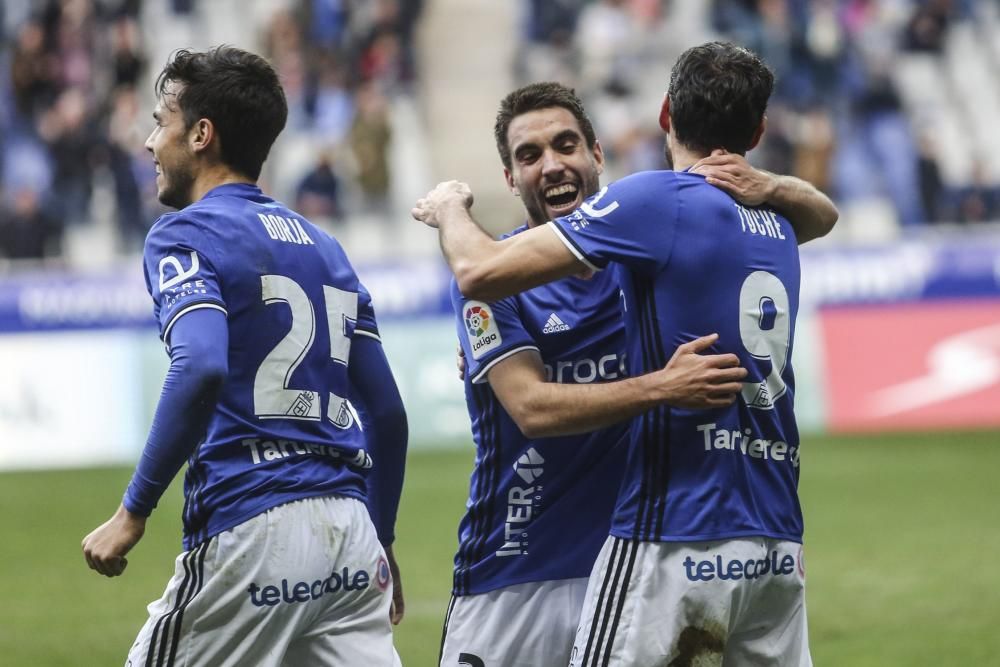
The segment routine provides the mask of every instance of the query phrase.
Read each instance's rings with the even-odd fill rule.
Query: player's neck
[[[704,153],[691,150],[683,146],[673,143],[671,150],[673,161],[673,170],[678,171],[683,171],[689,168],[703,158],[708,156],[711,153]]]
[[[256,184],[254,180],[236,172],[222,164],[205,168],[196,178],[192,186],[191,197],[191,203],[196,202],[203,198],[209,191],[219,186],[234,183],[241,183]]]

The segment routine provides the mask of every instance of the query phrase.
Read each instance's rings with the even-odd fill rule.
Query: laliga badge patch
[[[386,560],[383,556],[380,556],[376,569],[376,584],[381,591],[385,591],[390,584],[391,578],[389,566]]]
[[[465,303],[464,314],[464,322],[468,336],[473,358],[478,360],[489,351],[498,348],[503,342],[496,322],[490,307],[485,303],[477,301],[469,301]]]

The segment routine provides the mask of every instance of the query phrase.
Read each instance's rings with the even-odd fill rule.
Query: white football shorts
[[[666,667],[670,665],[810,667],[804,588],[805,578],[801,544],[764,538],[684,543],[652,543],[609,537],[599,556],[590,579],[570,663],[571,667],[602,665],[626,667]]]
[[[517,584],[481,594],[453,597],[446,617],[442,642],[440,667],[518,667],[565,666],[569,660],[588,582],[586,578]]]
[[[319,497],[292,502],[270,509],[184,553],[176,558],[175,571],[162,598],[148,605],[149,616],[130,651],[126,666],[186,667],[355,665],[391,667],[400,664],[393,647],[389,612],[392,596],[392,583],[388,564],[364,504],[356,499],[341,497]]]

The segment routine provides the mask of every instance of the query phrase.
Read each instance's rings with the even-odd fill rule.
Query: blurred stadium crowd
[[[669,66],[684,47],[718,37],[740,43],[760,53],[776,73],[776,88],[768,110],[768,135],[750,159],[759,166],[804,177],[832,195],[842,207],[858,206],[867,214],[905,227],[944,222],[974,223],[1000,218],[1000,135],[993,120],[1000,116],[1000,23],[996,0],[719,0],[703,3],[662,2],[658,0],[525,0],[524,42],[516,67],[521,81],[554,78],[575,83],[591,110],[604,146],[626,171],[655,168],[661,163],[661,138],[652,116],[669,76]]]
[[[285,145],[309,145],[308,158],[299,158],[292,182],[280,184],[280,196],[310,218],[334,223],[355,212],[385,213],[389,188],[387,149],[393,133],[387,110],[393,97],[406,93],[414,77],[413,30],[422,5],[422,0],[312,0],[229,3],[195,0],[7,0],[0,4],[3,37],[0,55],[0,253],[3,258],[61,260],[76,229],[88,230],[97,218],[114,220],[112,237],[120,254],[139,252],[148,227],[163,210],[156,201],[153,165],[142,144],[151,129],[152,83],[168,53],[151,53],[148,45],[172,26],[175,47],[212,39],[199,32],[203,24],[237,24],[254,35],[248,45],[271,59],[284,83],[290,108]]]
[[[808,179],[832,195],[842,209],[878,229],[909,230],[937,223],[975,223],[1000,220],[1000,67],[1000,3],[989,0],[519,0],[521,31],[513,67],[514,83],[554,78],[575,86],[588,105],[615,175],[662,166],[662,137],[651,110],[658,106],[673,61],[685,47],[712,38],[732,39],[760,52],[778,75],[764,144],[750,156],[756,165]],[[271,58],[284,82],[290,105],[289,124],[275,159],[283,169],[264,172],[270,190],[308,216],[335,226],[404,216],[410,202],[393,201],[390,142],[407,139],[414,128],[394,128],[392,108],[434,84],[418,65],[414,35],[425,9],[423,0],[249,0],[243,3],[194,0],[7,0],[0,5],[0,258],[63,261],[73,240],[98,222],[107,226],[117,254],[137,253],[146,229],[161,211],[155,200],[154,172],[142,144],[150,127],[151,83],[171,47],[198,33],[198,25],[231,24],[239,12],[259,51]],[[483,49],[504,41],[504,35],[483,35]],[[154,41],[172,26],[182,29]]]

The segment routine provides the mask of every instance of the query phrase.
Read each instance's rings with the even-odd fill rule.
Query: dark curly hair
[[[721,147],[732,153],[745,154],[749,149],[755,133],[763,118],[774,83],[774,75],[757,55],[745,48],[730,43],[712,42],[689,49],[682,54],[672,69],[668,93],[672,126],[677,141],[690,149],[705,152]]]
[[[222,45],[204,52],[183,49],[174,52],[157,78],[155,88],[158,96],[162,97],[169,82],[183,85],[176,101],[189,128],[201,118],[211,120],[219,137],[222,162],[237,172],[256,181],[273,143],[284,127],[287,119],[287,102],[276,72],[266,60],[259,56],[228,45]]]

